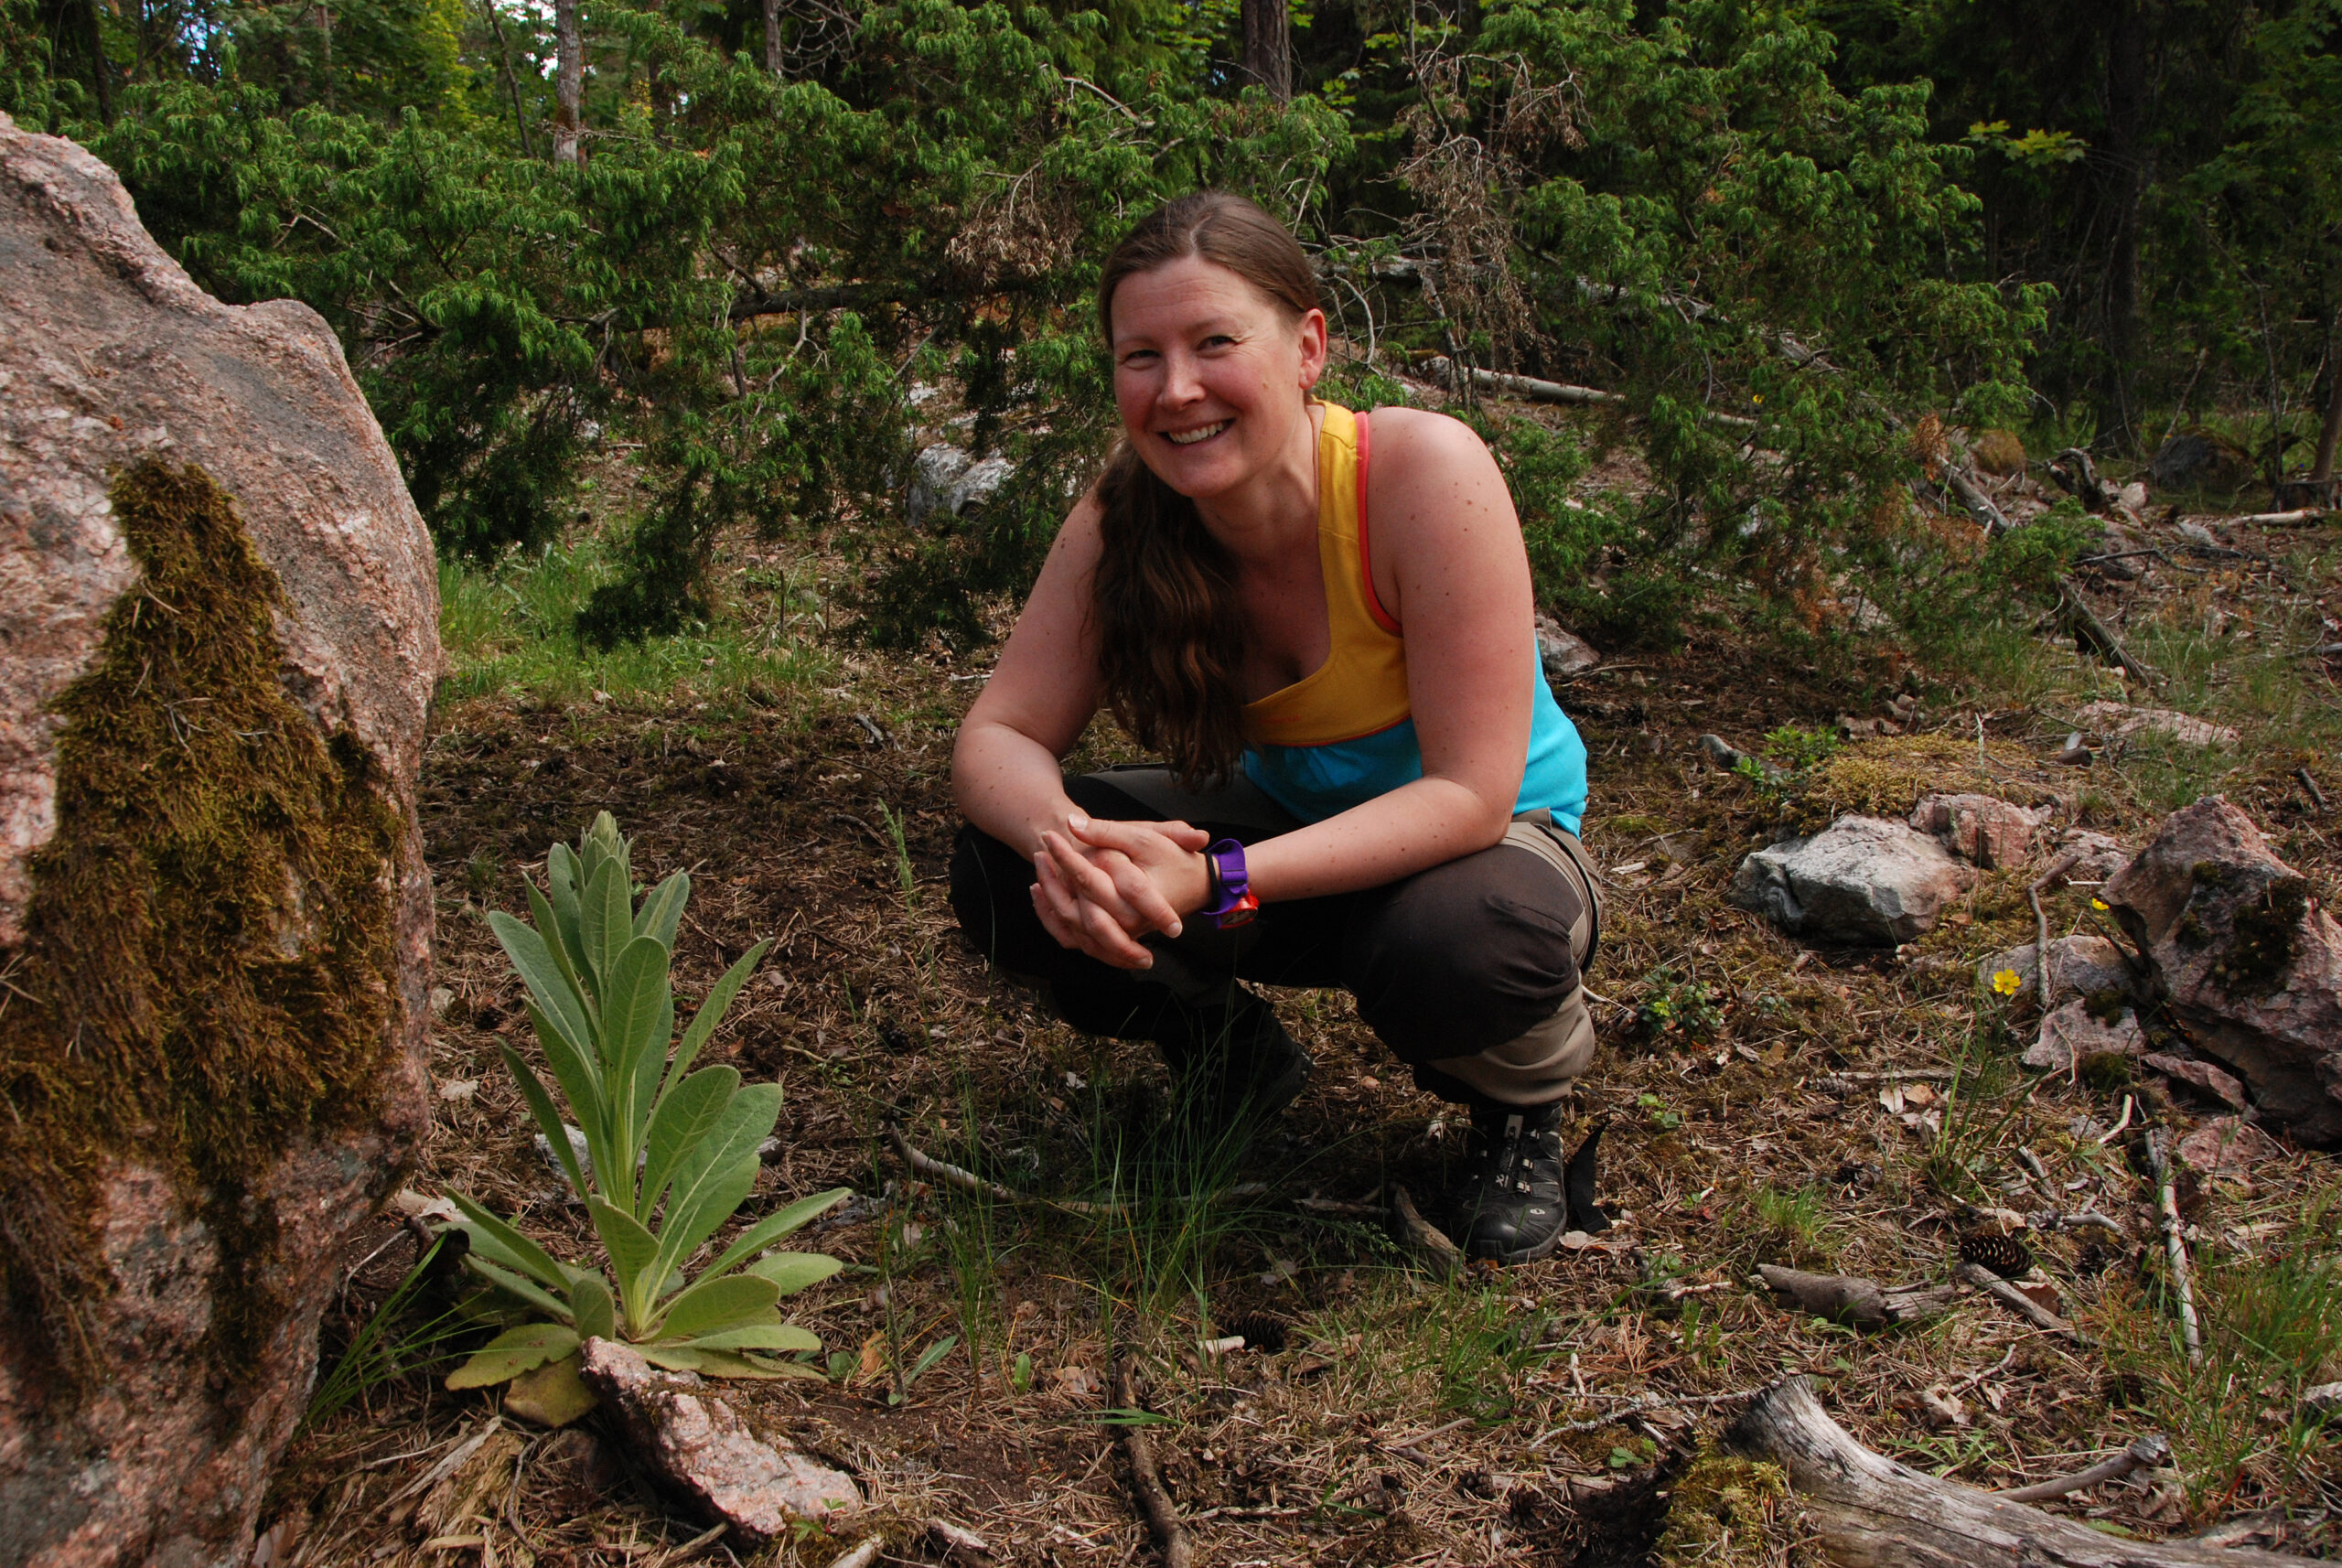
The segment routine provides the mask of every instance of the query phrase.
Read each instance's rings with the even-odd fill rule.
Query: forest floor
[[[1338,993],[1278,993],[1278,1012],[1319,1063],[1312,1089],[1241,1157],[1166,1136],[1163,1069],[1142,1050],[1078,1036],[992,976],[957,937],[943,881],[954,830],[948,750],[983,664],[860,653],[810,628],[811,566],[744,546],[725,567],[763,643],[682,647],[629,691],[514,675],[460,642],[423,779],[423,822],[437,892],[436,1119],[410,1187],[470,1194],[567,1256],[589,1246],[497,1054],[529,1030],[484,912],[518,908],[550,845],[613,810],[644,882],[688,868],[694,890],[675,966],[689,997],[758,939],[776,942],[711,1051],[786,1090],[778,1145],[746,1214],[836,1185],[859,1196],[796,1241],[850,1268],[789,1303],[831,1351],[831,1381],[726,1385],[750,1423],[851,1471],[871,1505],[833,1534],[811,1530],[763,1559],[819,1565],[875,1531],[890,1563],[943,1561],[931,1520],[973,1530],[999,1563],[1149,1563],[1106,1387],[1117,1350],[1136,1353],[1153,1442],[1202,1561],[1217,1565],[1783,1561],[1799,1550],[1792,1509],[1769,1495],[1731,1521],[1667,1520],[1652,1490],[1715,1432],[1735,1396],[1799,1370],[1860,1440],[1914,1466],[1994,1488],[2073,1472],[2152,1430],[2172,1438],[2173,1466],[2051,1505],[2121,1533],[2201,1533],[2324,1556],[2342,1551],[2342,1442],[2295,1406],[2301,1387],[2342,1377],[2342,1186],[2330,1155],[2287,1151],[2186,1187],[2208,1348],[2191,1367],[2165,1298],[2152,1199],[2116,1124],[2151,1113],[2181,1133],[2218,1112],[2160,1080],[2029,1075],[2015,1061],[2030,1026],[1976,978],[1982,958],[2033,939],[2024,871],[1992,872],[1937,929],[1900,950],[1803,948],[1724,897],[1742,853],[1843,809],[1900,816],[1925,791],[1977,786],[2142,844],[2165,810],[2218,789],[2324,890],[2342,886],[2342,842],[2294,769],[2341,804],[2332,626],[2337,529],[2223,534],[2224,555],[2192,548],[2169,521],[2142,526],[2163,555],[2138,580],[2090,579],[2093,603],[2172,683],[2155,697],[2242,730],[2239,744],[2199,751],[2145,739],[2079,769],[2054,759],[2084,702],[2124,694],[2111,671],[2015,627],[1953,671],[1871,659],[1810,664],[1705,621],[1673,652],[1617,658],[1561,692],[1594,757],[1585,839],[1608,875],[1608,930],[1593,974],[1605,1050],[1570,1112],[1570,1142],[1604,1125],[1598,1194],[1615,1226],[1537,1264],[1441,1280],[1414,1267],[1377,1222],[1298,1203],[1376,1204],[1393,1182],[1433,1202],[1462,1152],[1456,1112],[1415,1090]],[[501,1414],[495,1391],[448,1393],[418,1339],[404,1374],[377,1378],[296,1444],[274,1495],[297,1563],[668,1564],[731,1552],[650,1490],[595,1419],[553,1434]],[[1862,1334],[1785,1308],[1750,1278],[1767,1262],[1906,1283],[1947,1281],[1977,1206],[2100,1211],[2121,1228],[2029,1237],[2076,1343],[1971,1292],[1932,1322]],[[1907,734],[1852,741],[1786,795],[1714,768],[1694,743],[1706,731],[1750,749],[1785,725],[1820,733],[1907,693]],[[363,1239],[327,1336],[329,1357],[416,1261],[394,1214]],[[1037,1201],[997,1203],[913,1180],[885,1139],[891,1120],[929,1153],[982,1170]],[[1593,1544],[1556,1501],[1606,1476],[1630,1498]],[[2057,933],[2090,929],[2090,886],[2050,896]],[[1129,1201],[1113,1219],[1037,1202],[1112,1189]]]

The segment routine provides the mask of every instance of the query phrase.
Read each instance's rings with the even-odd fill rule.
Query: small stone
[[[2151,843],[2100,892],[2130,939],[2149,953],[2171,1008],[2202,1054],[2225,1065],[2248,1084],[2258,1119],[2316,1147],[2342,1144],[2342,932],[2306,878],[2271,853],[2251,820],[2227,800],[2211,796],[2167,817]]]
[[[2335,1381],[2311,1387],[2304,1390],[2300,1396],[2300,1403],[2306,1410],[2323,1416],[2329,1416],[2342,1412],[2342,1381]]]
[[[446,1018],[453,1008],[457,996],[451,988],[445,986],[433,986],[427,993],[427,1003],[430,1014],[435,1020]]]
[[[2130,852],[2118,841],[2106,834],[2089,830],[2070,828],[2058,832],[2053,848],[2058,856],[2073,851],[2079,856],[2067,872],[2069,883],[2104,883],[2118,875],[2130,861]]]
[[[1930,794],[1920,800],[1908,820],[1912,829],[1935,836],[1953,854],[1985,870],[2022,865],[2033,858],[2033,846],[2048,813],[1982,794]]]
[[[950,1562],[961,1563],[978,1563],[991,1556],[992,1547],[973,1531],[941,1520],[932,1520],[929,1521],[928,1533],[931,1542]]]
[[[2249,1176],[2259,1165],[2284,1157],[2286,1152],[2261,1130],[2241,1117],[2222,1117],[2208,1122],[2177,1141],[2174,1150],[2183,1162],[2206,1175]]]
[[[2168,709],[2136,707],[2112,701],[2100,701],[2085,705],[2076,715],[2086,726],[2106,736],[2110,741],[2122,741],[2145,733],[2160,734],[2184,745],[2199,747],[2237,744],[2240,738],[2238,731]]]
[[[1550,683],[1560,684],[1599,665],[1602,656],[1592,646],[1563,628],[1550,617],[1540,614],[1535,620],[1535,634],[1541,662]]]
[[[1888,946],[1911,940],[1933,928],[1944,908],[1970,888],[1976,874],[1952,858],[1937,841],[1900,822],[1848,815],[1811,839],[1794,839],[1752,853],[1742,862],[1729,894],[1732,903],[1764,914],[1791,933],[1816,941]]]
[[[2075,936],[2052,940],[2052,968],[2057,996],[2062,999],[2084,998],[2111,990],[2131,993],[2134,979],[2120,948],[2114,942],[2097,936]],[[1976,973],[1980,987],[1999,993],[1994,981],[2004,972],[2017,975],[2017,990],[2008,993],[2012,1002],[2038,1005],[2036,944],[2027,943],[1990,955],[1978,964]]]
[[[2187,1083],[2239,1111],[2249,1110],[2250,1102],[2242,1083],[2232,1075],[2208,1062],[2157,1053],[2143,1057],[2143,1065]]]
[[[2078,999],[2055,1009],[2047,1021],[2044,1036],[2027,1048],[2021,1058],[2025,1066],[2040,1070],[2071,1072],[2093,1058],[2109,1055],[2134,1058],[2143,1056],[2147,1042],[2134,1013],[2125,1006],[2111,1023],[2102,1022],[2089,1012],[2086,1003]]]
[[[725,1524],[752,1546],[762,1547],[785,1537],[797,1520],[823,1521],[862,1506],[861,1493],[852,1478],[790,1448],[756,1438],[732,1406],[710,1392],[697,1374],[653,1369],[631,1346],[589,1337],[579,1351],[579,1370],[585,1386],[608,1404],[639,1458],[665,1487],[686,1502],[708,1522]]]
[[[475,1098],[480,1083],[478,1079],[445,1079],[438,1083],[438,1095],[443,1101],[453,1104],[469,1104]]]

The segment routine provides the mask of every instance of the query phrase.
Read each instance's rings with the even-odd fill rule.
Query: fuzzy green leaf
[[[636,937],[649,937],[671,950],[674,945],[675,934],[690,894],[691,884],[688,873],[678,871],[663,881],[644,901],[636,917],[633,930]]]
[[[589,1197],[592,1189],[576,1158],[563,1121],[547,1090],[529,1066],[509,1044],[500,1044],[500,1054],[528,1103],[532,1115],[580,1199]]]
[[[616,858],[605,858],[594,872],[582,900],[582,929],[591,978],[607,1011],[612,973],[623,950],[632,939],[632,922],[624,872]],[[604,1037],[605,1056],[614,1046],[607,1031]]]
[[[726,1065],[701,1070],[675,1084],[662,1098],[653,1113],[645,1144],[647,1157],[636,1213],[647,1219],[685,1153],[705,1139],[716,1134],[740,1083],[740,1073]]]
[[[678,1267],[726,1222],[753,1188],[759,1164],[752,1149],[728,1165],[714,1165],[688,1187],[679,1181],[669,1200],[666,1221],[660,1237],[661,1263]]]
[[[587,963],[583,941],[582,898],[585,884],[583,866],[568,845],[556,843],[548,853],[547,866],[549,897],[555,913],[555,929],[574,974],[582,974]]]
[[[775,1243],[852,1194],[850,1188],[840,1187],[802,1198],[757,1221],[746,1230],[701,1276],[719,1275]]]
[[[657,1336],[663,1340],[690,1339],[703,1334],[747,1325],[769,1315],[779,1294],[771,1282],[746,1275],[700,1281],[678,1295],[667,1305]]]
[[[580,1337],[613,1338],[617,1337],[615,1306],[607,1283],[599,1274],[585,1274],[572,1284],[569,1294],[573,1322]]]
[[[558,1319],[567,1316],[569,1309],[565,1303],[518,1272],[492,1261],[476,1251],[467,1254],[463,1265],[496,1287],[508,1293],[530,1306]]]
[[[609,1112],[590,1046],[570,1039],[532,999],[524,1004],[546,1058],[586,1139],[596,1170],[609,1170]]]
[[[785,1252],[765,1257],[747,1266],[746,1273],[774,1282],[783,1297],[834,1276],[844,1266],[840,1260],[824,1254]]]
[[[690,1339],[689,1348],[701,1350],[753,1350],[787,1353],[819,1351],[822,1341],[809,1329],[794,1324],[759,1324],[699,1335]]]
[[[677,1050],[671,1079],[685,1071],[710,1037],[739,990],[770,945],[769,940],[758,942],[724,973],[707,993]]]
[[[504,911],[492,911],[489,917],[489,923],[539,1006],[561,1025],[570,1037],[581,1043],[592,1040],[594,1032],[579,1001],[537,930]]]
[[[569,1326],[554,1323],[537,1323],[516,1327],[500,1335],[446,1379],[446,1386],[451,1391],[490,1386],[572,1354],[579,1344],[579,1336]]]
[[[660,1242],[630,1214],[598,1196],[592,1201],[590,1213],[596,1229],[613,1264],[628,1329],[632,1330],[647,1317],[659,1276]]]
[[[569,1282],[567,1273],[550,1254],[499,1217],[460,1193],[449,1195],[465,1219],[460,1223],[469,1235],[474,1251],[484,1251],[491,1259],[525,1274],[552,1290],[566,1291]]]
[[[533,923],[552,959],[590,1020],[596,1015],[593,999],[579,977],[569,940],[559,936],[561,929],[559,916],[533,883],[523,877],[523,883],[529,900]]]

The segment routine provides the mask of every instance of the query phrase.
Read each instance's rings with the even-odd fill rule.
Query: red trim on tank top
[[[1368,486],[1370,446],[1368,414],[1362,412],[1354,418],[1358,456],[1356,485],[1359,556],[1366,604],[1375,622],[1392,636],[1402,635],[1401,624],[1388,613],[1380,602],[1372,577],[1368,520]]]

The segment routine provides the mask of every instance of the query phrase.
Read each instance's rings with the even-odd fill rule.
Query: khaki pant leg
[[[1472,1055],[1436,1060],[1428,1065],[1494,1102],[1520,1106],[1542,1105],[1558,1098],[1590,1069],[1597,1042],[1584,987],[1574,987],[1553,1015],[1511,1040]],[[1600,913],[1595,886],[1583,862],[1584,849],[1574,836],[1535,813],[1513,822],[1502,843],[1543,858],[1572,884],[1581,897],[1581,914],[1570,929],[1573,955],[1582,974],[1598,942]]]

